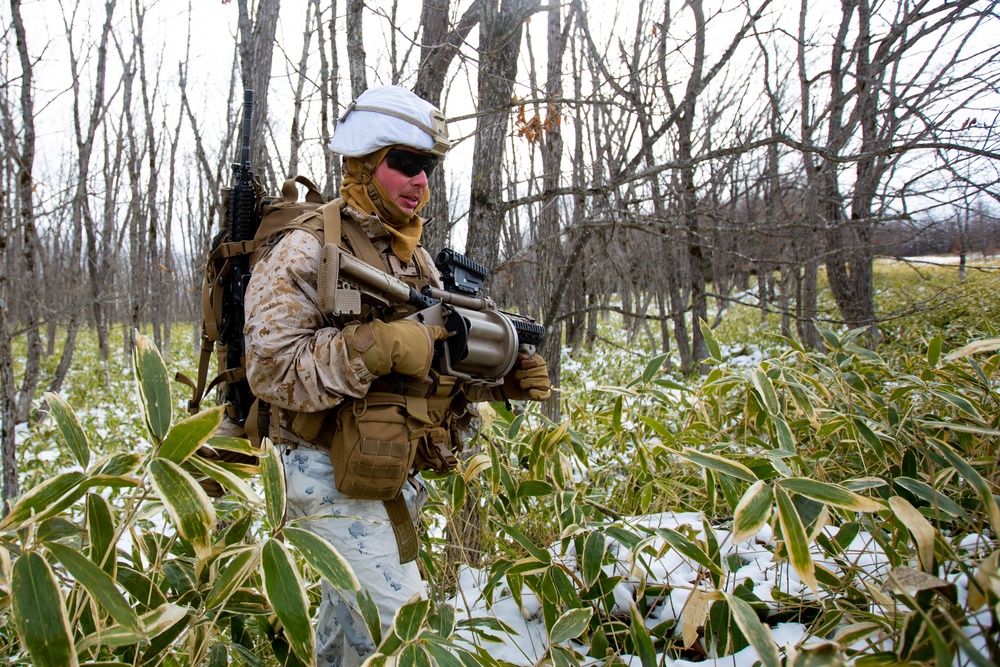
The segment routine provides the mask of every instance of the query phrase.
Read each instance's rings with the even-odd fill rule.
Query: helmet
[[[402,145],[428,152],[442,158],[450,147],[445,118],[438,109],[409,90],[398,86],[387,85],[368,89],[348,105],[344,113],[338,120],[330,147],[331,151],[347,157],[362,157],[387,146]]]

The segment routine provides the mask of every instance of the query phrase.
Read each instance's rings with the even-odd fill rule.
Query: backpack
[[[253,447],[258,450],[262,435],[266,435],[269,410],[255,399],[246,381],[245,358],[241,354],[238,367],[227,367],[228,350],[221,337],[228,313],[237,306],[226,302],[226,287],[233,258],[245,258],[251,269],[260,255],[259,251],[285,231],[294,220],[319,208],[325,201],[317,186],[307,177],[299,175],[284,181],[279,198],[258,195],[256,208],[259,213],[259,223],[252,239],[248,241],[231,241],[224,217],[219,233],[214,238],[206,261],[202,290],[203,317],[201,331],[201,347],[196,381],[181,372],[175,378],[192,389],[192,396],[187,405],[189,414],[198,414],[205,396],[217,389],[220,403],[226,396],[237,397],[227,403],[226,413],[228,417],[219,431],[220,435],[249,438]],[[196,454],[210,460],[234,464],[257,464],[257,457],[232,451],[202,447]],[[198,481],[211,497],[220,497],[226,491],[216,481],[206,477]],[[208,376],[213,352],[216,357],[217,375],[209,382]],[[306,187],[305,200],[299,201],[298,183]],[[228,191],[223,190],[223,210],[227,209]],[[234,384],[236,391],[228,391]]]

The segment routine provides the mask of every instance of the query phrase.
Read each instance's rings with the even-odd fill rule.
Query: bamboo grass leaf
[[[77,667],[78,662],[64,600],[53,572],[41,554],[31,551],[19,557],[13,564],[11,587],[12,615],[21,641],[31,656],[31,663],[37,667]]]
[[[932,445],[945,456],[952,465],[977,491],[989,518],[994,534],[1000,534],[1000,509],[989,484],[976,470],[946,444],[935,439],[931,439]]]
[[[170,428],[162,442],[157,449],[156,454],[159,458],[164,458],[179,464],[182,463],[207,441],[222,422],[225,406],[217,406],[188,417]]]
[[[581,573],[584,583],[587,588],[591,587],[598,580],[603,562],[606,552],[606,544],[604,534],[599,531],[592,531],[585,537],[581,566]]]
[[[522,533],[516,529],[503,523],[498,522],[495,524],[527,550],[529,554],[537,560],[547,565],[551,563],[551,555],[545,550],[538,547]]]
[[[218,482],[226,489],[241,499],[254,506],[263,507],[265,502],[254,489],[238,474],[210,460],[197,456],[189,458],[187,462],[201,473]]]
[[[560,644],[569,640],[575,639],[581,635],[587,628],[593,615],[593,610],[589,607],[568,610],[559,617],[549,631],[549,636],[551,644]]]
[[[756,535],[769,519],[773,510],[773,491],[764,481],[757,481],[749,487],[743,495],[734,511],[732,543],[736,544]]]
[[[819,502],[852,511],[867,512],[875,512],[885,508],[880,502],[852,492],[840,486],[806,478],[795,478],[783,479],[778,482],[783,488]]]
[[[763,369],[759,366],[751,370],[749,375],[749,379],[768,415],[773,417],[779,414],[780,410],[780,404],[778,398],[771,380]]]
[[[688,448],[684,448],[680,455],[695,464],[730,476],[751,483],[757,482],[758,478],[751,470],[740,462],[711,453],[701,452]]]
[[[142,639],[146,638],[137,616],[117,587],[114,581],[105,571],[72,548],[58,543],[50,543],[45,546],[62,564],[78,583],[84,587],[94,600],[98,602],[125,630],[132,632]]]
[[[261,480],[263,484],[266,503],[266,512],[272,531],[279,532],[284,524],[286,496],[285,480],[282,463],[278,449],[268,440],[264,440],[264,451],[260,459]]]
[[[631,622],[629,625],[629,634],[632,640],[635,652],[638,654],[642,667],[654,667],[658,664],[657,656],[652,639],[647,628],[646,629],[644,618],[636,605],[630,601],[630,608]]]
[[[0,531],[15,528],[29,519],[33,521],[44,518],[40,515],[55,508],[56,513],[81,497],[85,491],[80,488],[88,477],[85,473],[78,471],[70,471],[48,479],[34,487],[20,498],[14,505],[10,512],[0,523]]]
[[[155,445],[161,441],[170,428],[173,405],[169,385],[169,378],[165,362],[153,343],[147,336],[138,335],[133,350],[133,366],[146,424]]]
[[[942,337],[939,335],[934,337],[928,342],[927,361],[928,366],[932,368],[937,366],[941,358],[942,342]]]
[[[260,560],[260,548],[256,545],[251,545],[235,554],[221,572],[217,575],[210,593],[205,599],[205,609],[212,609],[225,602],[233,592],[245,582],[248,577],[256,571]]]
[[[115,548],[114,540],[115,534],[115,528],[112,510],[109,502],[102,496],[91,493],[87,495],[87,522],[90,545],[90,551],[89,555],[92,561],[99,566],[113,578],[115,577],[117,559],[114,552]]]
[[[755,650],[764,667],[781,667],[781,660],[770,629],[760,621],[750,604],[735,595],[728,593],[723,593],[730,607],[733,618],[745,638]]]
[[[818,594],[819,589],[815,573],[815,568],[804,526],[794,504],[784,489],[780,486],[775,486],[774,490],[777,501],[779,520],[786,545],[790,562],[802,581]]]
[[[934,547],[936,531],[926,518],[905,499],[899,496],[894,496],[888,499],[889,505],[893,512],[913,537],[922,571],[932,574],[934,570]]]
[[[164,504],[178,532],[193,545],[200,558],[206,556],[211,549],[210,536],[216,522],[215,510],[201,486],[185,471],[175,463],[166,459],[155,459],[149,464],[150,479],[161,500]]]
[[[82,468],[86,469],[90,462],[90,445],[86,434],[83,430],[75,412],[65,400],[57,394],[50,392],[45,392],[44,398],[56,420],[59,429],[67,445]]]
[[[668,544],[682,555],[686,557],[707,569],[714,575],[718,577],[725,576],[718,564],[706,553],[686,537],[675,530],[667,528],[654,529],[655,534],[667,541]]]
[[[360,590],[360,585],[349,564],[330,543],[313,533],[293,526],[285,527],[282,534],[295,549],[297,549],[309,565],[334,587],[340,590],[347,590],[356,591]]]
[[[314,652],[315,636],[309,613],[309,603],[305,593],[305,588],[296,566],[285,546],[273,538],[265,543],[263,550],[263,567],[264,587],[275,614],[283,625],[286,637],[294,653],[304,664],[315,667],[316,659]]]
[[[949,362],[976,354],[987,352],[995,352],[1000,350],[1000,338],[990,338],[970,343],[948,354],[944,358],[944,362]]]
[[[922,481],[907,477],[896,477],[893,482],[929,504],[933,508],[938,509],[953,518],[968,521],[970,517],[960,505]]]
[[[722,361],[721,349],[710,326],[703,320],[699,319],[699,326],[708,351],[710,360]]]

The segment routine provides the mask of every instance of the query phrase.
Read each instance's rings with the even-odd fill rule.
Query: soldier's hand
[[[433,345],[435,341],[447,339],[449,332],[442,327],[422,324],[411,320],[399,320],[388,323],[376,320],[344,329],[346,343],[359,353],[367,369],[375,375],[382,376],[393,372],[422,379],[426,377],[433,359]]]
[[[512,400],[524,400],[545,401],[551,394],[551,386],[546,363],[542,357],[537,354],[529,356],[520,353],[514,367],[505,377],[502,391],[505,397]]]

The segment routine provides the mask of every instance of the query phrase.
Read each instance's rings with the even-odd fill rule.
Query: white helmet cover
[[[444,116],[438,109],[409,90],[398,86],[387,85],[368,89],[348,105],[343,115],[339,118],[329,147],[332,152],[348,157],[363,157],[386,146],[404,145],[442,157],[450,147]]]

